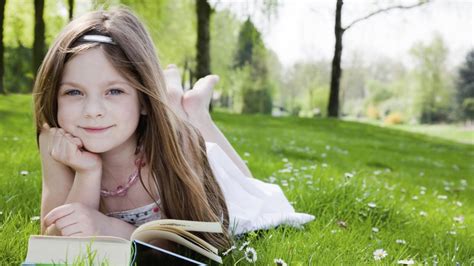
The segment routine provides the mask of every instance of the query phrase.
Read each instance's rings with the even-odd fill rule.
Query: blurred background
[[[258,113],[276,116],[331,117],[397,127],[414,131],[430,131],[438,135],[448,135],[454,132],[468,132],[460,141],[473,143],[474,93],[474,61],[473,2],[466,0],[399,1],[393,0],[355,0],[342,2],[341,0],[313,1],[298,0],[240,1],[195,0],[112,0],[108,1],[76,0],[0,0],[0,12],[3,5],[2,63],[0,69],[0,94],[31,93],[35,73],[49,45],[69,20],[91,10],[122,5],[130,7],[145,23],[156,45],[159,57],[163,66],[174,62],[181,68],[185,89],[199,78],[210,73],[218,74],[221,80],[215,90],[212,108],[220,111],[236,113]]]

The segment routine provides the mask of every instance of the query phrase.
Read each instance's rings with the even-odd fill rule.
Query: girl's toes
[[[178,68],[174,65],[170,65],[162,72],[164,72],[164,76],[165,80],[168,90],[178,90],[181,92],[183,91],[181,81],[181,76]]]

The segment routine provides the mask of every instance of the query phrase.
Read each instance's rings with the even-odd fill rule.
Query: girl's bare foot
[[[168,65],[166,69],[163,70],[166,85],[167,93],[167,97],[173,111],[184,119],[187,119],[187,115],[184,111],[182,105],[182,101],[184,92],[182,87],[181,80],[181,76],[178,68],[174,65]]]
[[[216,75],[209,75],[202,78],[197,81],[191,90],[186,91],[183,96],[182,103],[183,108],[186,113],[191,120],[197,121],[202,119],[206,119],[210,116],[208,108],[211,101],[214,85],[219,81],[219,77]]]

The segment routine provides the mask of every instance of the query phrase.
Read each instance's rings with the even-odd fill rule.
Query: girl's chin
[[[89,152],[99,154],[104,153],[110,150],[112,148],[102,145],[98,145],[85,143],[84,146],[85,150]]]

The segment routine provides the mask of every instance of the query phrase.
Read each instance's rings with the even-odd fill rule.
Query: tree
[[[428,44],[418,43],[411,50],[412,55],[414,56],[416,65],[415,72],[416,78],[418,82],[417,94],[415,96],[416,107],[418,111],[421,123],[429,123],[445,121],[449,120],[449,114],[453,106],[452,88],[450,82],[446,65],[448,50],[441,37],[438,35]]]
[[[458,78],[457,87],[456,99],[457,103],[460,107],[463,118],[473,120],[474,118],[474,50],[471,50],[467,55],[464,63],[459,70],[459,74]]]
[[[68,0],[68,8],[69,6],[68,15],[69,21],[72,21],[73,17],[74,7],[74,0]]]
[[[330,91],[328,109],[328,115],[331,117],[338,117],[339,113],[339,101],[340,79],[342,74],[341,61],[343,46],[343,34],[350,28],[361,21],[365,20],[375,15],[386,12],[396,9],[409,9],[420,6],[429,2],[431,0],[421,0],[417,4],[405,6],[401,5],[392,6],[387,8],[380,9],[369,14],[365,16],[355,20],[346,27],[343,27],[341,22],[342,20],[342,12],[343,0],[337,0],[336,5],[335,28],[335,47],[333,59],[332,64],[331,76]]]
[[[33,73],[36,73],[41,63],[44,56],[46,44],[45,46],[45,23],[43,18],[44,8],[44,0],[34,0],[35,18],[34,38],[33,51]]]
[[[6,0],[0,0],[0,93],[5,94],[4,84],[3,79],[4,81],[4,50],[3,31],[4,19]]]
[[[211,73],[210,66],[210,36],[209,29],[211,14],[211,8],[207,0],[196,0],[197,27],[197,38],[196,47],[197,51],[196,56],[196,60],[197,64],[195,73],[196,79],[203,77]]]
[[[234,59],[234,68],[239,69],[248,70],[249,74],[247,79],[243,84],[242,88],[243,104],[242,112],[247,113],[263,113],[267,114],[271,113],[272,105],[271,93],[272,89],[268,79],[267,56],[267,52],[260,33],[256,28],[249,17],[242,26],[239,33],[236,53]]]

